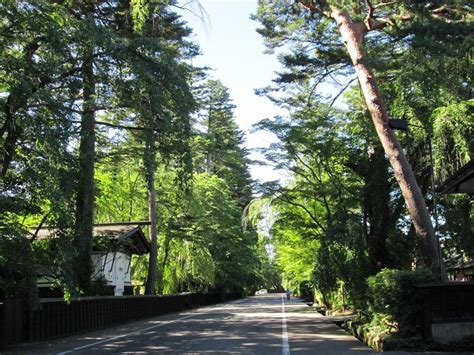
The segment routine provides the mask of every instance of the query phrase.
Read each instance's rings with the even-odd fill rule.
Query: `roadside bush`
[[[82,296],[75,290],[74,271],[75,264],[73,263],[75,251],[72,242],[72,229],[67,227],[61,226],[54,236],[49,238],[34,241],[31,246],[33,255],[31,263],[35,265],[35,274],[40,277],[44,276],[48,276],[53,283],[59,294],[63,294],[64,299],[69,302],[73,297]]]
[[[405,337],[419,335],[420,317],[425,298],[424,291],[415,287],[415,285],[437,281],[435,277],[429,270],[422,269],[413,271],[407,271],[384,269],[377,274],[368,278],[368,301],[369,311],[372,316],[372,322],[371,326],[384,328],[388,332],[396,332]]]
[[[314,302],[315,300],[314,291],[313,293],[313,288],[312,284],[306,281],[302,282],[301,282],[298,288],[299,288],[299,293],[300,297],[304,299],[307,302]]]
[[[107,278],[103,275],[99,275],[92,280],[91,284],[91,288],[89,294],[91,296],[113,296],[114,294],[114,287],[112,286],[108,286]]]
[[[37,303],[37,294],[36,279],[34,267],[31,262],[32,258],[32,253],[31,246],[27,238],[15,231],[5,230],[0,230],[0,301],[9,298],[18,298],[26,300],[29,305],[34,307]]]

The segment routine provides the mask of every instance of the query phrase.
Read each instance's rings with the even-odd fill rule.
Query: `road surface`
[[[367,353],[373,352],[357,339],[347,334],[333,323],[330,318],[323,317],[298,299],[287,301],[283,294],[269,294],[216,305],[154,318],[80,335],[52,341],[33,344],[27,344],[8,350],[8,352],[35,353],[59,353],[63,354],[76,353],[159,353],[163,352],[182,353],[232,353],[285,354],[295,353],[322,354]]]

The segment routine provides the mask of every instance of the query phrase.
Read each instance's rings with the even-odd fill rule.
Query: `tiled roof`
[[[149,225],[149,222],[122,222],[118,223],[112,223],[98,224],[93,226],[93,237],[105,237],[118,242],[121,246],[125,246],[133,254],[146,254],[150,252],[150,245],[143,233],[140,226],[143,225]],[[40,240],[55,236],[57,229],[45,226],[39,229],[35,238],[35,240]],[[32,233],[36,233],[36,228],[31,228]]]

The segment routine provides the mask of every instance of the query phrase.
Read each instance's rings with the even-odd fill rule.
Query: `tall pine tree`
[[[197,168],[210,174],[214,174],[226,181],[239,205],[243,208],[250,202],[252,191],[252,182],[248,168],[249,162],[246,149],[242,147],[244,140],[243,132],[239,130],[234,118],[234,107],[227,88],[218,80],[209,80],[199,87],[198,98],[200,105],[198,143],[198,152],[196,159]]]

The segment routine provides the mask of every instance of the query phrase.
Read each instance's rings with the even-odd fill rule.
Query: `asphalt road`
[[[270,295],[250,297],[246,299],[140,321],[108,329],[53,341],[33,344],[26,344],[8,351],[24,353],[117,353],[159,353],[163,352],[182,353],[205,353],[209,352],[222,353],[286,354],[295,353],[322,354],[366,353],[373,352],[355,338],[347,334],[333,323],[330,318],[323,317],[298,299],[287,301],[282,294],[270,294]]]

